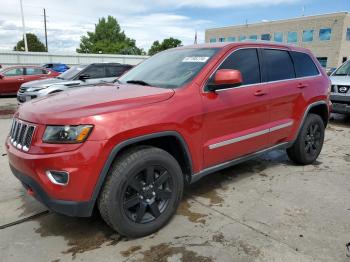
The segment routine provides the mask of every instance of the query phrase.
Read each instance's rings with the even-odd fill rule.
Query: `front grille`
[[[333,85],[331,85],[331,92],[335,92],[335,86]]]
[[[349,91],[350,87],[348,86],[342,86],[338,85],[338,93],[347,93]]]
[[[12,124],[10,132],[10,141],[13,146],[20,150],[27,151],[25,152],[29,151],[35,129],[35,126],[33,125],[14,118]]]

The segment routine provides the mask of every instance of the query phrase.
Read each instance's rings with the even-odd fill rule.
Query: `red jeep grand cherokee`
[[[97,206],[105,221],[120,234],[132,237],[139,237],[152,233],[164,226],[174,214],[181,199],[185,183],[191,183],[208,174],[236,164],[270,150],[284,148],[293,162],[305,165],[314,162],[322,149],[325,127],[328,121],[330,108],[329,95],[330,81],[312,54],[305,49],[277,44],[243,42],[228,44],[210,44],[182,47],[162,52],[150,58],[121,77],[117,83],[78,89],[35,100],[20,106],[14,117],[12,128],[6,143],[10,165],[14,174],[29,192],[53,211],[72,216],[90,216]]]

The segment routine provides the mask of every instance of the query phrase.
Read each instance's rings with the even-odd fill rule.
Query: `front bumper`
[[[86,141],[78,148],[72,151],[47,154],[30,154],[19,150],[9,143],[7,138],[6,147],[11,169],[14,174],[25,186],[33,191],[36,198],[50,209],[63,214],[71,216],[90,216],[96,199],[94,196],[95,187],[105,163],[104,153],[100,151],[104,148],[106,141]],[[64,171],[69,173],[69,183],[66,185],[58,185],[53,183],[46,174],[50,170]]]
[[[332,112],[337,113],[346,114],[350,114],[350,94],[346,95],[338,95],[332,94],[330,98],[332,102],[333,106],[332,108]]]
[[[91,216],[94,206],[95,201],[92,200],[88,201],[73,201],[59,200],[50,198],[43,188],[32,178],[30,176],[23,174],[18,170],[11,165],[10,166],[11,170],[15,177],[21,181],[25,189],[29,189],[32,190],[34,196],[38,201],[42,203],[51,210],[55,212],[63,214],[68,216],[81,217],[87,217]]]

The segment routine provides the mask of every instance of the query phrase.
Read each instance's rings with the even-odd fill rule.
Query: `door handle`
[[[263,96],[267,94],[265,91],[261,90],[257,90],[254,94],[256,96]]]
[[[308,87],[308,84],[300,83],[296,86],[301,89]]]
[[[19,78],[16,80],[21,81],[25,80],[23,79],[25,78]]]

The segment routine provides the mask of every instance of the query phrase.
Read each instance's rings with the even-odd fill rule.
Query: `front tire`
[[[293,146],[287,149],[287,153],[290,159],[294,162],[298,164],[305,165],[312,164],[316,160],[320,153],[322,149],[324,140],[325,128],[324,122],[320,116],[315,114],[310,113],[307,117],[305,121]]]
[[[152,147],[138,147],[127,151],[117,158],[110,171],[103,189],[99,198],[98,205],[102,218],[115,230],[120,234],[132,238],[145,236],[157,231],[165,225],[171,218],[174,214],[179,204],[182,197],[184,184],[182,172],[178,162],[167,152],[161,149]]]

